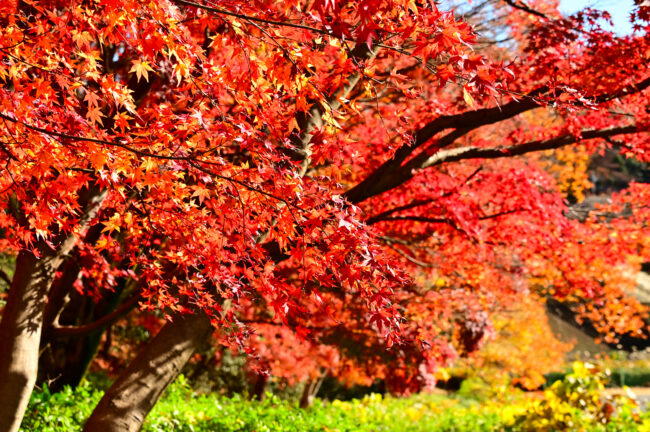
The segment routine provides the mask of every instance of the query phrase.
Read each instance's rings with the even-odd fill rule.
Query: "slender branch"
[[[328,31],[300,24],[270,20],[238,13],[218,8],[212,7],[191,1],[183,0],[171,0],[175,3],[198,8],[221,15],[230,16],[250,21],[272,25],[279,26],[296,28],[306,30],[321,34],[331,35]]]
[[[384,217],[381,221],[412,221],[429,223],[440,224],[446,224],[451,226],[456,227],[455,221],[451,219],[447,218],[433,218],[424,216],[410,215],[403,215],[401,216]],[[526,211],[525,209],[514,209],[493,214],[485,215],[478,218],[480,221],[492,219],[502,216],[519,212]],[[376,221],[372,223],[380,222]]]
[[[372,225],[376,223],[384,220],[392,214],[398,212],[426,205],[431,203],[435,201],[435,199],[431,198],[432,199],[416,200],[413,201],[408,204],[393,208],[385,211],[375,216],[369,218],[364,222],[368,225]]]
[[[406,259],[414,264],[415,264],[421,267],[430,268],[436,267],[436,265],[435,265],[418,260],[414,258],[405,252],[394,246],[393,245],[391,241],[386,239],[387,238],[383,238],[389,248],[393,250]]]
[[[469,146],[446,150],[439,152],[431,157],[423,164],[421,168],[425,168],[451,162],[478,158],[485,159],[492,159],[516,156],[532,152],[554,149],[575,143],[579,141],[598,138],[605,138],[617,135],[644,132],[637,129],[636,125],[627,125],[629,126],[615,127],[598,130],[583,130],[580,137],[569,134],[546,140],[540,140],[509,146],[488,147],[484,148]]]
[[[150,157],[158,159],[173,160],[194,160],[194,158],[183,156],[168,156],[146,152],[115,141],[111,141],[88,137],[84,137],[72,135],[56,131],[47,130],[47,129],[32,125],[4,114],[0,113],[0,118],[7,120],[14,123],[20,124],[29,129],[38,132],[48,135],[75,141],[81,141],[97,143],[122,148],[142,157]]]
[[[136,293],[118,308],[112,312],[93,322],[82,326],[62,326],[54,324],[51,331],[53,336],[57,337],[64,336],[74,336],[81,335],[102,329],[111,324],[124,315],[125,315],[133,309],[141,298],[140,293]]]
[[[91,142],[118,147],[128,151],[140,157],[148,157],[165,160],[184,161],[188,163],[193,167],[201,171],[220,179],[235,183],[247,189],[261,194],[282,202],[289,206],[300,208],[295,205],[280,197],[274,195],[256,187],[230,177],[218,174],[199,165],[204,164],[212,165],[211,161],[202,160],[194,156],[169,156],[157,154],[139,150],[127,145],[112,141],[93,138],[76,136],[56,131],[52,131],[26,123],[1,113],[0,118],[22,125],[28,129],[48,135],[71,140]]]
[[[588,31],[570,26],[566,20],[552,17],[537,10],[529,6],[522,0],[502,0],[507,4],[512,7],[530,14],[541,18],[553,24],[566,29],[572,31],[583,34],[590,35],[594,35],[593,31]]]
[[[247,319],[239,318],[237,319],[240,323],[249,325],[251,324],[266,325],[282,327],[288,328],[286,327],[292,328],[301,327],[312,330],[331,330],[337,327],[342,326],[342,323],[338,323],[332,326],[328,326],[322,325],[322,326],[302,324],[296,323],[292,324],[288,324],[281,322],[274,321],[271,319]]]
[[[426,205],[431,203],[438,199],[445,198],[450,196],[463,186],[467,185],[482,169],[482,167],[478,167],[460,184],[438,197],[434,198],[419,200],[415,200],[407,204],[390,209],[383,212],[366,220],[366,225],[371,225],[380,221],[385,220],[386,217],[394,213],[403,211]]]
[[[436,224],[456,225],[452,219],[444,218],[435,218],[423,216],[411,215],[399,215],[383,218],[380,222],[399,221],[409,221],[422,222]]]
[[[528,209],[510,209],[512,210],[507,210],[479,217],[479,220],[487,220],[497,218],[501,216],[517,213],[522,212],[528,211]]]
[[[517,2],[513,0],[505,0],[503,1],[512,7],[526,12],[545,19],[550,19],[548,16],[536,10],[529,7],[529,6],[522,2]]]

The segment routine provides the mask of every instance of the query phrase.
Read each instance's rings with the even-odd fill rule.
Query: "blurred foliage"
[[[11,280],[13,278],[13,274],[15,265],[15,255],[4,254],[0,254],[0,272],[4,273],[7,279]],[[5,298],[9,288],[9,285],[3,276],[0,280],[0,312],[4,307],[6,302]]]
[[[328,400],[338,400],[347,401],[355,399],[361,399],[365,396],[372,394],[380,394],[382,395],[386,393],[386,388],[385,383],[381,380],[377,380],[370,385],[353,385],[349,386],[332,377],[326,377],[323,382],[318,394],[319,397]]]
[[[647,352],[634,352],[630,353],[623,351],[611,351],[613,352],[598,355],[589,361],[600,369],[609,371],[608,378],[605,384],[608,387],[646,387],[650,386],[650,359]],[[571,373],[571,369],[562,371],[555,371],[545,374],[546,382],[546,387],[550,386],[557,381],[563,380]]]
[[[250,379],[246,373],[245,367],[247,360],[245,356],[233,354],[230,350],[210,346],[199,354],[196,354],[184,367],[183,372],[191,386],[196,390],[200,392],[209,392],[229,397],[239,393],[247,393],[251,386]]]
[[[565,355],[572,348],[571,344],[561,342],[556,338],[551,330],[543,303],[534,299],[525,299],[521,303],[514,305],[507,310],[496,313],[491,317],[495,330],[495,337],[479,351],[456,362],[453,367],[447,369],[439,374],[439,379],[444,381],[451,377],[463,377],[472,382],[463,384],[476,387],[476,391],[489,394],[499,387],[513,385],[529,390],[540,388],[546,381],[544,374],[552,371],[565,362]]]

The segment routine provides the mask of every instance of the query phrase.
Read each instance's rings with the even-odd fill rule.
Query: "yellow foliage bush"
[[[558,381],[545,391],[541,399],[528,401],[523,404],[512,406],[509,412],[504,412],[504,423],[511,427],[513,431],[528,431],[591,430],[594,426],[601,425],[605,426],[614,419],[621,421],[620,416],[626,416],[627,422],[633,425],[641,426],[641,420],[635,400],[624,396],[607,396],[604,392],[608,371],[602,371],[593,365],[587,363],[575,362],[573,366],[573,372],[562,381]],[[629,430],[639,430],[635,428]]]

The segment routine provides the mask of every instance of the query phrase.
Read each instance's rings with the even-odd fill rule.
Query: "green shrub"
[[[637,368],[633,369],[621,368],[612,371],[611,380],[612,385],[619,386],[642,387],[648,386],[650,383],[650,369],[641,369]]]
[[[547,388],[553,385],[555,382],[563,380],[570,372],[559,372],[555,371],[557,372],[551,372],[544,375],[544,376],[546,380],[545,387]]]
[[[54,394],[50,393],[47,387],[33,392],[27,411],[20,430],[32,432],[58,432],[79,430],[102,396],[103,392],[92,388],[87,382],[77,387],[74,391],[67,387],[62,391]]]

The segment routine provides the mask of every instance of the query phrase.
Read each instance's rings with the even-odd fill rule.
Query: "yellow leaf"
[[[133,65],[129,72],[135,72],[139,83],[142,76],[148,83],[148,70],[153,72],[153,68],[150,65],[148,61],[142,61],[139,59],[137,59],[132,62]]]
[[[466,87],[463,87],[463,97],[466,103],[473,109],[475,108],[475,103],[473,98],[469,92]]]
[[[173,73],[177,80],[179,84],[180,83],[183,77],[187,76],[189,74],[189,70],[187,66],[184,62],[180,61],[174,65]]]
[[[158,165],[156,161],[152,158],[148,158],[141,163],[141,167],[145,172],[149,172],[157,169]]]
[[[102,232],[106,232],[110,233],[114,231],[120,232],[121,215],[119,213],[115,213],[109,220],[104,223],[105,226]]]

